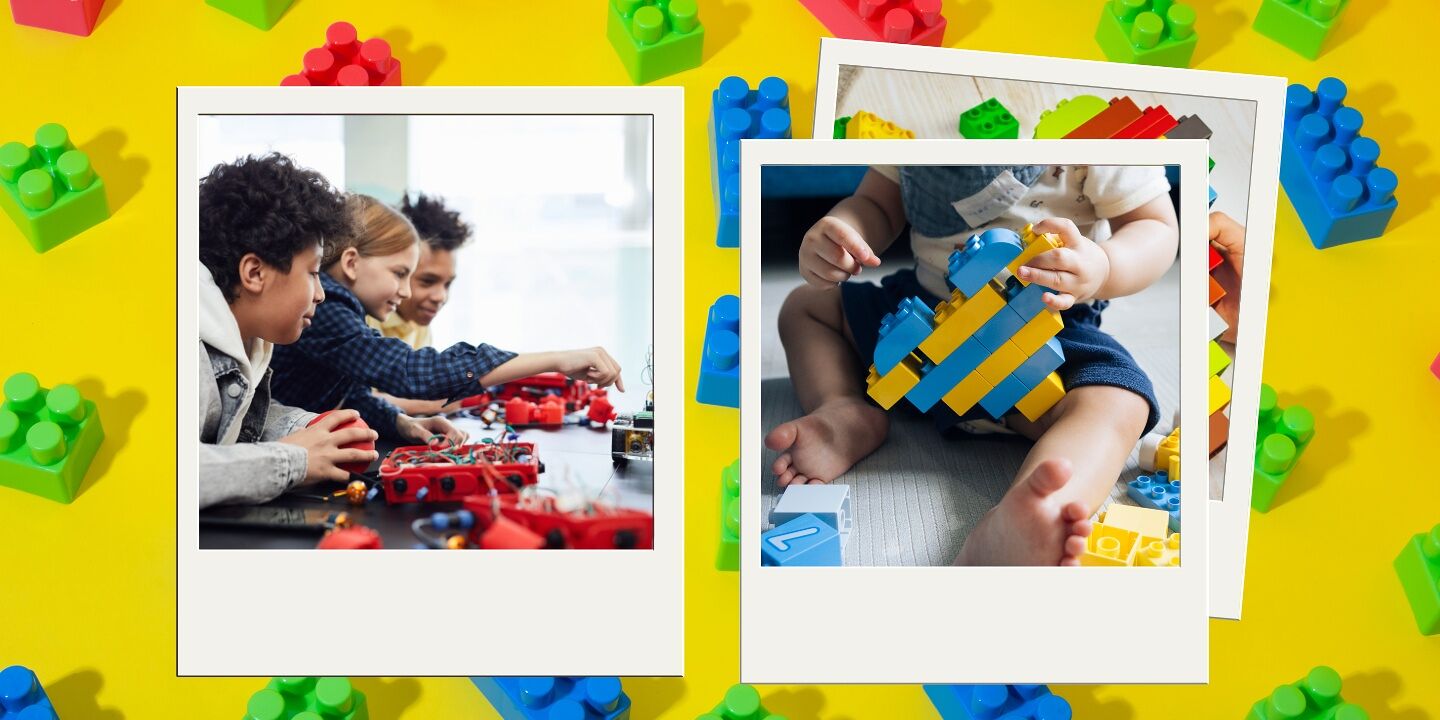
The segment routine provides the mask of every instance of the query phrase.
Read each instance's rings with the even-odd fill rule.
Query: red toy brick
[[[334,23],[327,29],[325,46],[305,52],[301,73],[288,76],[282,80],[281,86],[401,86],[401,62],[393,56],[389,43],[379,37],[360,42],[354,25],[344,21]]]
[[[947,22],[941,13],[942,5],[941,0],[799,0],[836,37],[851,39],[890,42],[904,44],[942,46]]]
[[[513,494],[521,487],[537,483],[539,473],[544,472],[544,465],[539,460],[533,443],[517,442],[500,442],[465,445],[450,449],[436,449],[425,446],[398,447],[385,457],[379,469],[380,482],[387,503],[460,501],[468,495],[496,493]]]
[[[609,401],[607,396],[602,395],[593,399],[590,403],[587,413],[587,420],[602,426],[617,417],[614,407]]]
[[[1128,127],[1142,117],[1143,113],[1129,97],[1112,98],[1109,108],[1087,121],[1075,130],[1064,136],[1065,139],[1109,139],[1116,133]]]
[[[1154,106],[1146,109],[1141,118],[1114,135],[1113,139],[1157,139],[1179,124],[1163,106]]]
[[[557,372],[550,372],[524,378],[490,388],[485,392],[462,400],[462,407],[482,407],[494,402],[504,402],[517,397],[535,404],[543,401],[546,396],[557,395],[564,401],[566,413],[585,410],[592,397],[605,395],[605,391],[595,388],[587,382],[575,380]]]
[[[336,426],[332,432],[336,432],[351,428],[369,429],[368,424],[358,417],[352,421]],[[370,464],[357,462],[336,466],[350,473],[364,473],[368,468]],[[375,451],[375,445],[373,441],[362,442],[348,444],[343,447],[371,451]],[[320,414],[309,423],[307,427],[314,425],[333,412],[333,410]]]
[[[81,36],[88,36],[92,33],[105,0],[11,0],[12,16],[16,24],[51,30]]]
[[[336,529],[326,534],[317,545],[317,549],[383,549],[383,543],[378,533],[367,527],[355,525]]]
[[[1213,246],[1209,248],[1209,263],[1208,268],[1211,272],[1223,262],[1223,258]]]
[[[643,511],[615,508],[598,503],[590,503],[586,508],[567,511],[558,509],[555,498],[549,496],[524,498],[514,495],[493,497],[476,495],[464,499],[464,509],[471,512],[476,520],[468,538],[472,544],[485,548],[487,536],[498,519],[512,521],[544,539],[544,547],[554,549],[653,549],[653,516]]]

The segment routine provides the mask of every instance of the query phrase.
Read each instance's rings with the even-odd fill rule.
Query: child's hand
[[[586,349],[558,352],[555,370],[573,379],[587,381],[601,388],[614,384],[620,392],[624,392],[623,380],[620,366],[603,347],[594,347]]]
[[[349,479],[349,472],[338,466],[354,463],[368,464],[379,458],[375,450],[366,450],[344,447],[348,445],[374,441],[379,437],[373,429],[355,427],[338,430],[334,429],[359,418],[359,413],[354,410],[336,410],[312,425],[282,438],[278,442],[304,447],[307,454],[306,474],[303,483],[307,484],[327,480],[344,481]]]
[[[1209,229],[1210,241],[1225,259],[1211,274],[1226,292],[1215,306],[1217,312],[1229,326],[1219,339],[1234,344],[1238,333],[1238,317],[1245,242],[1245,227],[1222,212],[1212,212],[1209,216]]]
[[[1047,307],[1058,312],[1093,298],[1109,277],[1110,267],[1109,257],[1099,245],[1081,234],[1073,221],[1065,218],[1049,218],[1033,226],[1034,233],[1057,233],[1063,242],[1063,247],[1039,254],[1018,269],[1019,277],[1027,282],[1036,283],[1057,292],[1044,294],[1043,299]]]
[[[463,445],[468,438],[468,434],[458,429],[448,420],[442,417],[414,418],[400,413],[396,418],[396,430],[405,440],[418,444],[428,444],[430,438],[437,435],[442,436],[454,446]]]
[[[817,287],[830,288],[860,273],[863,267],[877,267],[880,261],[858,231],[848,223],[832,216],[825,216],[815,223],[803,238],[799,254],[799,266],[801,275],[806,282]]]

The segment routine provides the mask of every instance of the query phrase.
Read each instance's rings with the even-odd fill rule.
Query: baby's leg
[[[884,411],[868,402],[860,364],[841,306],[841,292],[837,289],[819,289],[807,285],[797,288],[788,296],[780,312],[779,329],[796,395],[807,415],[774,427],[764,439],[768,448],[782,452],[772,467],[781,488],[791,483],[830,482],[878,447],[886,437],[889,421]]]
[[[1106,500],[1148,418],[1149,404],[1140,396],[1128,390],[1111,386],[1091,385],[1073,389],[1035,424],[1012,416],[1010,425],[1036,441],[1016,476],[1016,483],[968,536],[956,563],[971,565],[1035,565],[1076,564],[1091,529],[1088,518]]]

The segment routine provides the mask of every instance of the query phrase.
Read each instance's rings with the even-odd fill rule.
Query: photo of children
[[[1178,489],[1165,474],[1140,469],[1141,437],[1173,427],[1179,405],[1179,280],[1177,207],[1165,166],[876,165],[872,166],[764,166],[761,171],[761,388],[763,565],[1179,565]],[[795,539],[829,532],[801,526],[823,517],[841,537],[822,562],[794,557]]]
[[[201,548],[452,549],[649,549],[653,545],[653,423],[650,118],[643,116],[213,116],[202,119],[199,177],[201,453],[198,475]],[[564,166],[534,160],[563,149]]]

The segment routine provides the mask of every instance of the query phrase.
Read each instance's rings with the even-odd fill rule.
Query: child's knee
[[[819,289],[805,284],[792,290],[782,305],[779,317],[779,328],[782,333],[788,333],[805,326],[823,325],[837,331],[841,329],[843,320],[839,289]]]
[[[1068,392],[1066,397],[1075,396],[1075,402],[1091,421],[1101,423],[1121,435],[1138,437],[1142,435],[1150,415],[1150,406],[1146,397],[1126,388],[1104,385],[1081,386]]]

